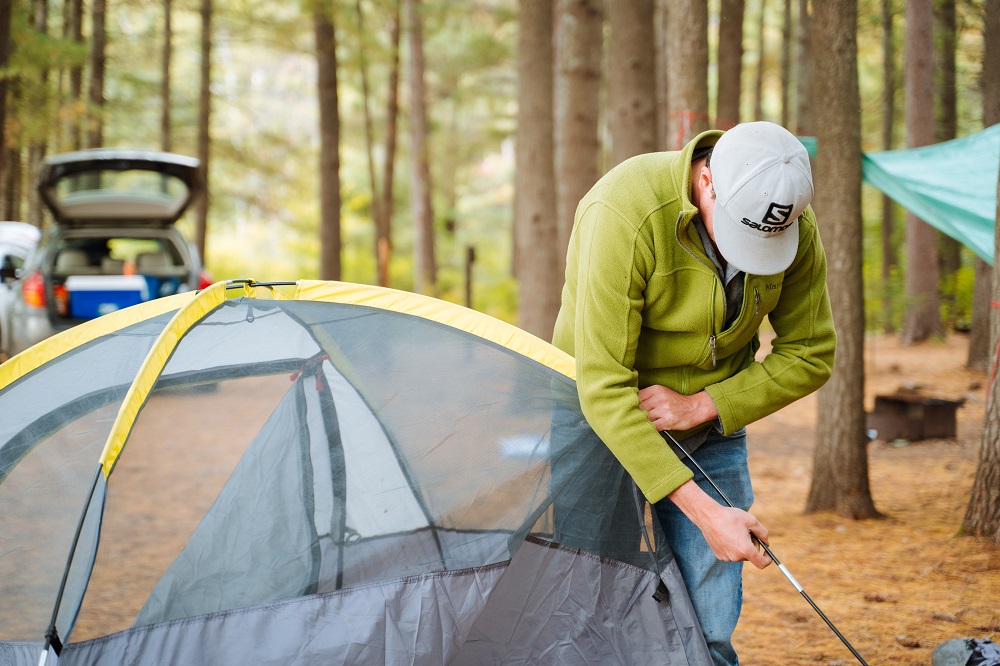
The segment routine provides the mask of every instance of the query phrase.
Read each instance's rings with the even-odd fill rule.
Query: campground
[[[830,514],[803,515],[812,471],[817,399],[815,394],[749,427],[750,464],[757,493],[753,511],[770,531],[770,545],[778,557],[815,602],[870,664],[929,665],[935,646],[950,638],[990,638],[1000,642],[1000,547],[959,534],[977,464],[988,376],[966,369],[967,339],[953,334],[944,340],[903,347],[896,336],[872,336],[865,343],[866,410],[872,410],[875,394],[891,394],[901,387],[916,387],[929,396],[966,401],[957,411],[957,438],[907,442],[874,440],[869,446],[869,476],[874,502],[885,519],[853,521]],[[853,656],[774,565],[761,572],[747,567],[744,578],[745,606],[735,641],[743,663],[753,666],[801,664],[857,664]]]
[[[749,427],[750,463],[757,495],[753,511],[769,529],[771,547],[795,578],[870,664],[928,665],[935,646],[954,637],[991,637],[1000,643],[1000,546],[958,535],[978,461],[987,375],[965,369],[967,340],[954,334],[944,340],[902,348],[894,336],[871,337],[866,343],[866,406],[870,411],[876,394],[892,393],[901,386],[918,386],[930,396],[966,400],[957,413],[959,434],[955,439],[870,443],[870,482],[875,503],[884,520],[851,521],[832,514],[803,515],[811,477],[817,401],[815,394]],[[220,426],[229,439],[245,441],[260,429],[277,393],[269,384],[288,381],[288,377],[260,378],[231,392],[223,389],[209,401],[201,394],[167,395],[145,407],[143,425],[132,436],[161,446],[133,446],[120,464],[133,472],[115,475],[109,502],[130,508],[122,519],[104,526],[118,537],[105,539],[73,639],[81,640],[128,627],[163,569],[172,561],[236,464],[239,454],[217,445]],[[745,569],[745,611],[735,637],[742,663],[752,666],[805,664],[848,665],[857,661],[774,566],[762,571]],[[178,493],[187,498],[189,511],[159,517],[156,508]],[[189,438],[198,462],[176,453],[170,442],[178,437]],[[144,563],[125,578],[119,575],[125,561]],[[177,421],[177,401],[183,402],[184,423]],[[137,525],[156,525],[156,530],[136,530]],[[167,475],[169,485],[149,481]],[[219,420],[220,411],[236,418]]]

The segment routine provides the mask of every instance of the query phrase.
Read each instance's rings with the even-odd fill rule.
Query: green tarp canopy
[[[917,148],[863,154],[863,179],[929,224],[967,246],[986,262],[993,264],[994,222],[996,216],[998,176],[1000,172],[1000,123],[970,136]]]

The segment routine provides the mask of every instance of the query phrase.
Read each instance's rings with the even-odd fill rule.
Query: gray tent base
[[[529,537],[510,561],[481,568],[411,577],[275,603],[132,628],[112,635],[66,646],[59,660],[60,666],[105,666],[156,664],[212,664],[216,665],[341,663],[348,664],[647,664],[694,665],[711,663],[676,566],[672,561],[661,575],[670,595],[660,603],[651,597],[658,584],[657,575],[644,569]],[[11,666],[34,666],[38,661],[39,643],[1,643],[0,661]],[[517,621],[527,611],[531,621]]]

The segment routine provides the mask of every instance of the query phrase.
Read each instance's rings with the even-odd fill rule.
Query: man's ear
[[[709,196],[714,200],[715,199],[715,195],[711,172],[709,167],[703,164],[700,169],[698,178],[696,182],[696,187],[698,190],[700,195]]]

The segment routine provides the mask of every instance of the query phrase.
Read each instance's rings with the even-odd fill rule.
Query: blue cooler
[[[90,319],[149,300],[149,293],[146,280],[141,276],[133,275],[121,276],[113,275],[85,276],[75,275],[67,278],[65,283],[70,305],[69,310],[71,318]]]

